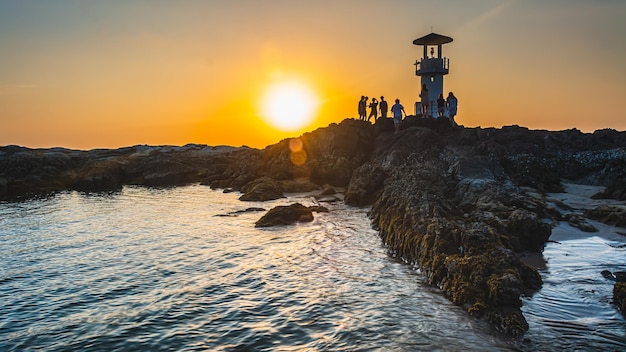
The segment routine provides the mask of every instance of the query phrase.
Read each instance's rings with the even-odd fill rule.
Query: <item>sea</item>
[[[313,222],[256,229],[254,223],[271,207],[297,202],[309,206],[318,202],[309,194],[290,194],[278,200],[263,202],[240,202],[238,193],[225,193],[200,185],[169,188],[124,187],[121,191],[101,193],[64,192],[25,200],[0,203],[0,351],[626,351],[626,321],[611,301],[613,282],[600,275],[600,270],[625,271],[626,237],[618,233],[565,236],[547,244],[539,262],[544,288],[523,300],[523,310],[531,328],[522,339],[504,337],[445,298],[437,288],[427,285],[418,269],[392,258],[368,219],[368,208],[347,207],[343,202],[324,203],[329,213],[315,213]]]

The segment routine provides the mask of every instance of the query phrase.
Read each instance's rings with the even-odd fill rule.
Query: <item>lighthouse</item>
[[[421,77],[421,81],[418,93],[425,84],[429,92],[429,116],[437,116],[437,110],[436,101],[440,94],[443,94],[443,76],[449,73],[449,60],[442,55],[442,46],[453,41],[452,37],[449,37],[434,33],[429,34],[414,40],[412,44],[423,46],[423,56],[420,60],[416,60],[415,65],[416,69],[415,74]],[[415,103],[415,112],[416,116],[420,111],[421,102]]]

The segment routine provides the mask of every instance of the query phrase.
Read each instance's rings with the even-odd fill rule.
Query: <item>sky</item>
[[[498,127],[515,124],[533,129],[563,130],[573,128],[588,132],[605,128],[626,130],[626,117],[622,106],[626,98],[626,0],[470,0],[464,1],[376,0],[101,0],[0,0],[0,146],[12,144],[34,148],[63,147],[75,149],[114,148],[141,144],[156,145],[200,144],[262,147],[357,115],[357,103],[361,95],[400,99],[409,114],[413,114],[413,103],[418,100],[419,82],[413,63],[422,56],[422,48],[411,41],[432,32],[452,37],[454,41],[443,46],[443,55],[450,60],[450,73],[444,77],[444,92],[453,91],[459,102],[457,122],[467,127]],[[263,102],[272,86],[290,81],[306,86],[314,101],[309,122],[288,131],[269,120]]]

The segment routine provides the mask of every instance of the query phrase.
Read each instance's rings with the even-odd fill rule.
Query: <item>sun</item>
[[[318,109],[319,101],[316,95],[310,87],[303,83],[298,81],[281,81],[270,85],[263,96],[261,102],[261,115],[265,121],[275,128],[287,132],[292,131],[296,131],[310,124],[315,117]]]

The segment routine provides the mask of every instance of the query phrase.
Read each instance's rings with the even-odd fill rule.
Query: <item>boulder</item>
[[[524,209],[515,209],[509,216],[507,219],[507,228],[510,235],[516,237],[519,247],[515,250],[522,251],[542,252],[544,246],[551,234],[551,226],[543,221],[537,214]]]
[[[261,201],[274,200],[283,197],[283,190],[280,183],[270,178],[265,177],[254,181],[248,184],[242,189],[245,193],[238,199],[244,201]]]
[[[295,203],[288,206],[278,206],[273,208],[264,215],[255,223],[255,227],[269,227],[279,225],[287,225],[299,222],[308,222],[313,221],[313,217],[312,210],[305,206],[299,203]]]
[[[363,206],[372,204],[379,196],[386,178],[388,177],[387,172],[380,164],[371,162],[363,165],[356,169],[353,174],[345,194],[345,200],[346,204],[356,206]]]

